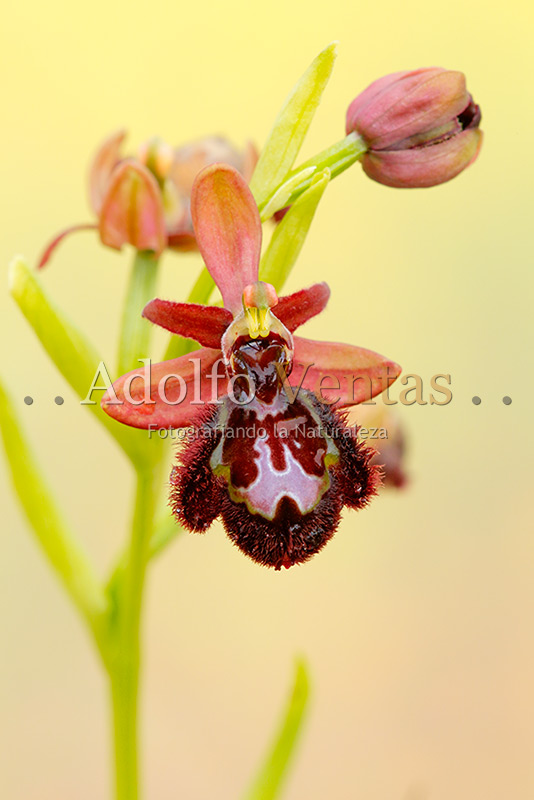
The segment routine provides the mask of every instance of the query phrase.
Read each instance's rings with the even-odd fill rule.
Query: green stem
[[[330,180],[343,172],[362,157],[366,153],[367,148],[362,138],[355,133],[351,133],[340,141],[314,156],[289,173],[283,183],[288,182],[301,172],[311,167],[316,167],[313,173],[303,178],[285,201],[284,205],[290,205],[296,201],[301,194],[311,186],[315,175],[326,169],[330,169]],[[275,193],[279,191],[282,184],[277,187],[268,200],[260,205],[260,210],[264,208]],[[271,214],[280,209],[270,209]]]
[[[118,374],[122,375],[140,366],[139,359],[148,357],[151,329],[151,324],[146,320],[141,318],[142,310],[149,300],[154,299],[157,276],[158,260],[150,251],[137,251],[133,264],[125,300],[119,344],[118,365]]]
[[[146,468],[138,472],[136,497],[128,561],[123,574],[117,597],[119,602],[116,635],[116,647],[110,669],[113,710],[116,788],[116,800],[136,800],[139,796],[138,741],[138,706],[140,663],[140,631],[142,602],[149,543],[152,535],[157,481],[160,471]]]
[[[331,173],[331,178],[335,177],[344,171],[362,157],[367,151],[367,147],[362,138],[357,133],[350,133],[345,138],[321,152],[302,164],[296,169],[290,175],[312,166],[316,167],[318,172],[328,168]]]

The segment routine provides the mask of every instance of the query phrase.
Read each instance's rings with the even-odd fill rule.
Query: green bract
[[[298,154],[332,71],[337,51],[337,43],[332,43],[318,55],[291,92],[277,118],[261,154],[250,183],[250,187],[254,195],[260,211],[287,176],[293,165]]]
[[[260,266],[260,279],[271,284],[280,292],[297,259],[305,240],[319,202],[330,180],[329,170],[325,170],[315,176],[312,185],[297,200],[286,213],[274,232],[269,245],[262,258]]]

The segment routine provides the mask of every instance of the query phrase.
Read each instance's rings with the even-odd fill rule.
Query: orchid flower
[[[175,149],[157,137],[140,145],[136,156],[124,158],[120,153],[127,132],[120,129],[104,141],[94,156],[89,173],[89,196],[92,209],[98,222],[72,226],[59,233],[46,248],[37,266],[44,267],[59,243],[72,232],[88,229],[97,230],[103,244],[118,250],[127,242],[140,251],[153,251],[158,257],[166,247],[184,251],[197,249],[191,221],[190,198],[194,178],[205,166],[222,161],[233,166],[249,181],[259,156],[250,142],[242,153],[221,137],[207,137]]]
[[[330,294],[325,282],[278,299],[274,287],[258,280],[262,233],[259,211],[246,182],[236,170],[223,164],[205,168],[195,181],[192,196],[192,217],[197,242],[207,267],[222,294],[224,307],[206,306],[155,299],[144,308],[144,317],[178,335],[195,339],[203,347],[195,353],[152,366],[146,383],[147,369],[134,370],[118,379],[102,400],[105,411],[119,421],[142,429],[194,427],[171,474],[170,504],[178,522],[191,531],[205,531],[219,515],[231,540],[256,562],[280,569],[304,562],[322,548],[337,528],[342,507],[362,508],[376,492],[380,470],[369,463],[375,452],[357,439],[356,428],[348,428],[339,409],[363,402],[385,390],[401,372],[399,366],[372,351],[349,345],[308,340],[292,335],[299,326],[324,309]]]

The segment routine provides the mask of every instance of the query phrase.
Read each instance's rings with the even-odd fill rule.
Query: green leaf
[[[149,349],[152,326],[150,322],[142,317],[142,312],[146,304],[155,297],[155,291],[158,268],[158,260],[152,252],[137,251],[135,255],[124,305],[119,345],[118,365],[117,369],[119,376],[139,367],[139,359],[149,357]]]
[[[309,697],[309,680],[307,668],[303,661],[299,660],[296,665],[293,689],[278,732],[273,742],[271,749],[252,784],[248,791],[244,794],[243,800],[274,800],[278,795],[281,789],[300,734]]]
[[[329,169],[324,171],[315,176],[312,184],[296,201],[290,208],[276,228],[272,236],[270,243],[261,260],[259,276],[261,280],[273,284],[278,293],[281,290],[295,263],[302,248],[320,200],[328,184],[330,177]]]
[[[278,116],[262,151],[250,183],[250,187],[261,210],[271,196],[286,178],[293,165],[298,154],[331,73],[336,55],[337,43],[332,43],[318,55],[293,89]]]
[[[9,282],[11,294],[36,334],[44,348],[60,372],[81,399],[85,398],[97,372],[98,365],[102,363],[102,359],[93,346],[85,337],[48,298],[37,276],[21,257],[16,257],[11,264],[9,270]],[[99,401],[87,406],[103,426],[108,430],[132,461],[139,464],[146,458],[148,449],[144,434],[115,422],[101,409]]]
[[[69,529],[48,487],[18,420],[12,402],[0,382],[0,428],[14,487],[27,518],[49,562],[58,575],[72,600],[99,640],[107,606],[105,592],[87,556]]]

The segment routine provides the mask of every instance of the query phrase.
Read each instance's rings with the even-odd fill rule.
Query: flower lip
[[[251,339],[247,337],[239,337],[230,355],[228,367],[234,382],[234,394],[236,388],[241,391],[243,397],[248,397],[253,390],[254,397],[267,404],[272,404],[279,393],[283,384],[282,376],[291,374],[293,350],[289,350],[288,344],[282,337],[271,333],[268,338]]]

